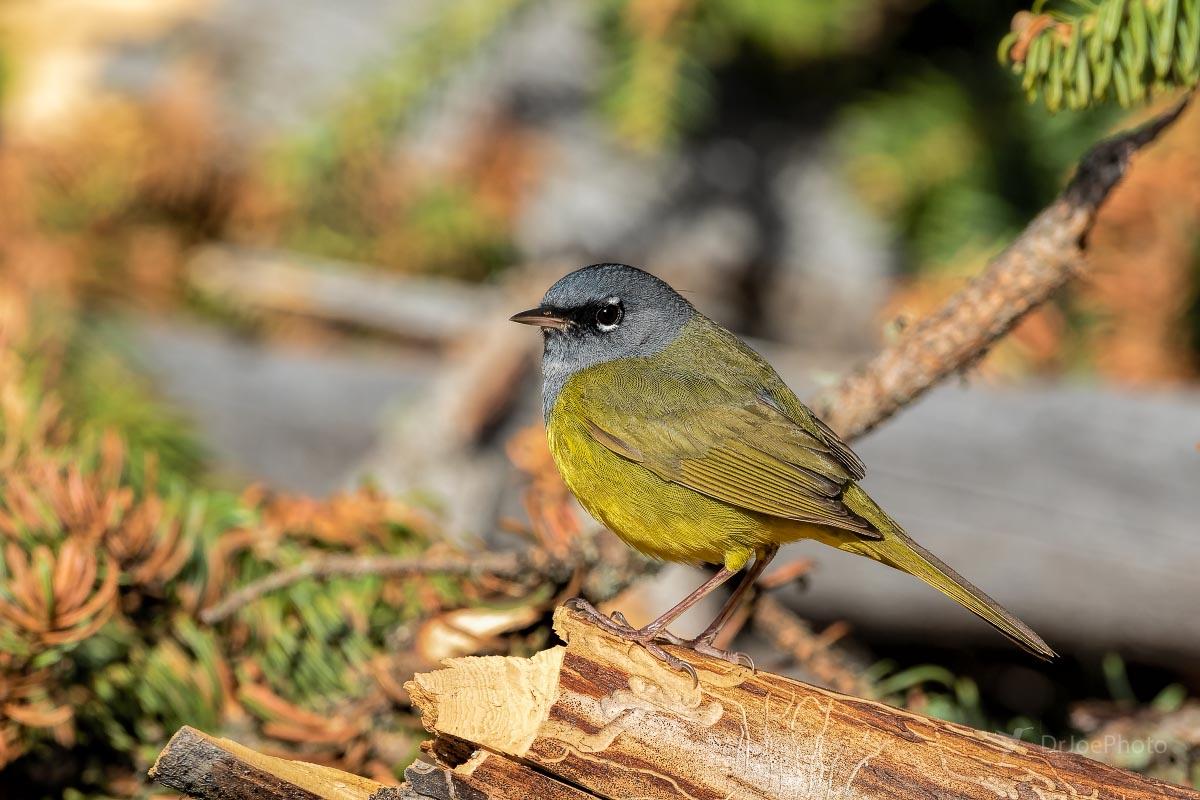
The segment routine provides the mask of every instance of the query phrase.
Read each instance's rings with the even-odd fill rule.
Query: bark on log
[[[529,657],[468,657],[449,661],[445,669],[417,676],[407,686],[427,728],[438,737],[426,746],[428,759],[409,766],[404,786],[391,787],[327,767],[268,756],[185,727],[172,738],[149,773],[152,779],[202,800],[270,798],[285,800],[572,800],[634,798],[708,800],[742,798],[985,798],[989,800],[1093,798],[1200,800],[1200,792],[1137,775],[1089,759],[922,716],[671,648],[697,668],[699,683],[651,658],[644,650],[603,632],[569,609],[559,609],[554,625],[568,643]]]
[[[569,645],[543,651],[530,658],[498,657],[454,659],[442,670],[417,676],[406,686],[428,729],[439,737],[430,749],[445,782],[461,778],[477,798],[510,796],[492,788],[473,765],[499,758],[530,765],[529,780],[553,778],[551,797],[578,797],[567,789],[605,798],[935,798],[1170,798],[1198,800],[1200,793],[1104,765],[1076,754],[1049,749],[820,689],[775,675],[758,673],[676,648],[672,652],[696,666],[699,683],[651,658],[643,649],[606,634],[569,609],[559,609],[554,624]]]
[[[264,755],[229,740],[216,738],[186,726],[175,733],[148,773],[151,779],[200,800],[235,800],[239,798],[266,798],[278,800],[410,800],[416,796],[405,788],[385,786],[377,782],[328,767]]]
[[[405,771],[407,787],[418,797],[434,800],[530,800],[594,800],[594,795],[554,779],[509,758],[483,750],[477,750],[467,761],[455,767],[421,761],[416,762]]]

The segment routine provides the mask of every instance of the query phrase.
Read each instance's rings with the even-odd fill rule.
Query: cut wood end
[[[422,725],[432,733],[452,736],[491,750],[519,757],[526,753],[557,699],[558,683],[565,647],[558,646],[540,652],[529,658],[505,656],[466,657],[447,660],[443,669],[417,675],[405,685],[414,706],[421,710]]]

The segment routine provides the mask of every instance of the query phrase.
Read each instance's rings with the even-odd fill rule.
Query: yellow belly
[[[608,450],[568,418],[570,414],[551,412],[547,432],[550,450],[564,481],[585,509],[629,545],[652,557],[675,562],[723,564],[733,570],[741,568],[756,551],[767,545],[821,536],[819,531],[808,526],[747,511],[713,499],[677,484],[664,481],[651,471]]]

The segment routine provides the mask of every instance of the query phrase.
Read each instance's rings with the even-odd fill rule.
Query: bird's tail
[[[858,539],[841,547],[866,556],[916,577],[943,593],[991,624],[1011,640],[1032,654],[1044,660],[1050,660],[1058,656],[1034,631],[939,559],[914,541],[857,486],[852,486],[847,489],[843,499],[847,506],[866,519],[884,535],[878,540]]]

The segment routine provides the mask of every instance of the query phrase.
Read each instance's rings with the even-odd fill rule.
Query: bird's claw
[[[610,615],[602,614],[583,598],[572,598],[565,603],[567,608],[584,616],[595,625],[621,639],[639,644],[650,654],[670,667],[687,673],[692,679],[694,687],[699,685],[698,674],[694,666],[665,651],[659,643],[677,646],[739,666],[745,666],[755,673],[756,667],[751,657],[742,652],[721,650],[712,645],[710,640],[702,637],[688,641],[667,631],[650,631],[634,628],[620,611],[615,611]]]
[[[681,659],[668,653],[655,642],[662,640],[672,644],[687,643],[670,633],[649,631],[632,627],[621,612],[615,611],[610,615],[604,615],[583,598],[576,597],[566,601],[563,606],[586,617],[590,622],[617,637],[637,644],[644,648],[648,653],[668,666],[686,673],[692,678],[693,688],[699,685],[698,673],[692,665]]]
[[[756,672],[755,664],[752,658],[743,652],[722,650],[712,645],[710,640],[702,638],[687,640],[665,631],[655,636],[656,640],[687,648],[697,653],[715,658],[733,664],[749,668],[752,672]]]
[[[672,668],[684,672],[690,676],[693,690],[699,686],[699,679],[697,671],[693,665],[667,652],[655,643],[656,639],[652,638],[644,641],[637,640],[648,653]]]
[[[615,610],[610,613],[610,619],[627,628],[633,629],[633,626],[628,621],[621,611]]]
[[[756,673],[756,667],[754,661],[748,654],[738,651],[728,651],[717,648],[708,642],[698,640],[685,644],[695,652],[725,661],[735,665],[747,667],[752,673]]]
[[[582,598],[577,597],[567,600],[563,606],[585,617],[592,623],[608,632],[627,639],[635,630],[619,612],[615,612],[611,617],[603,614],[587,601]]]

